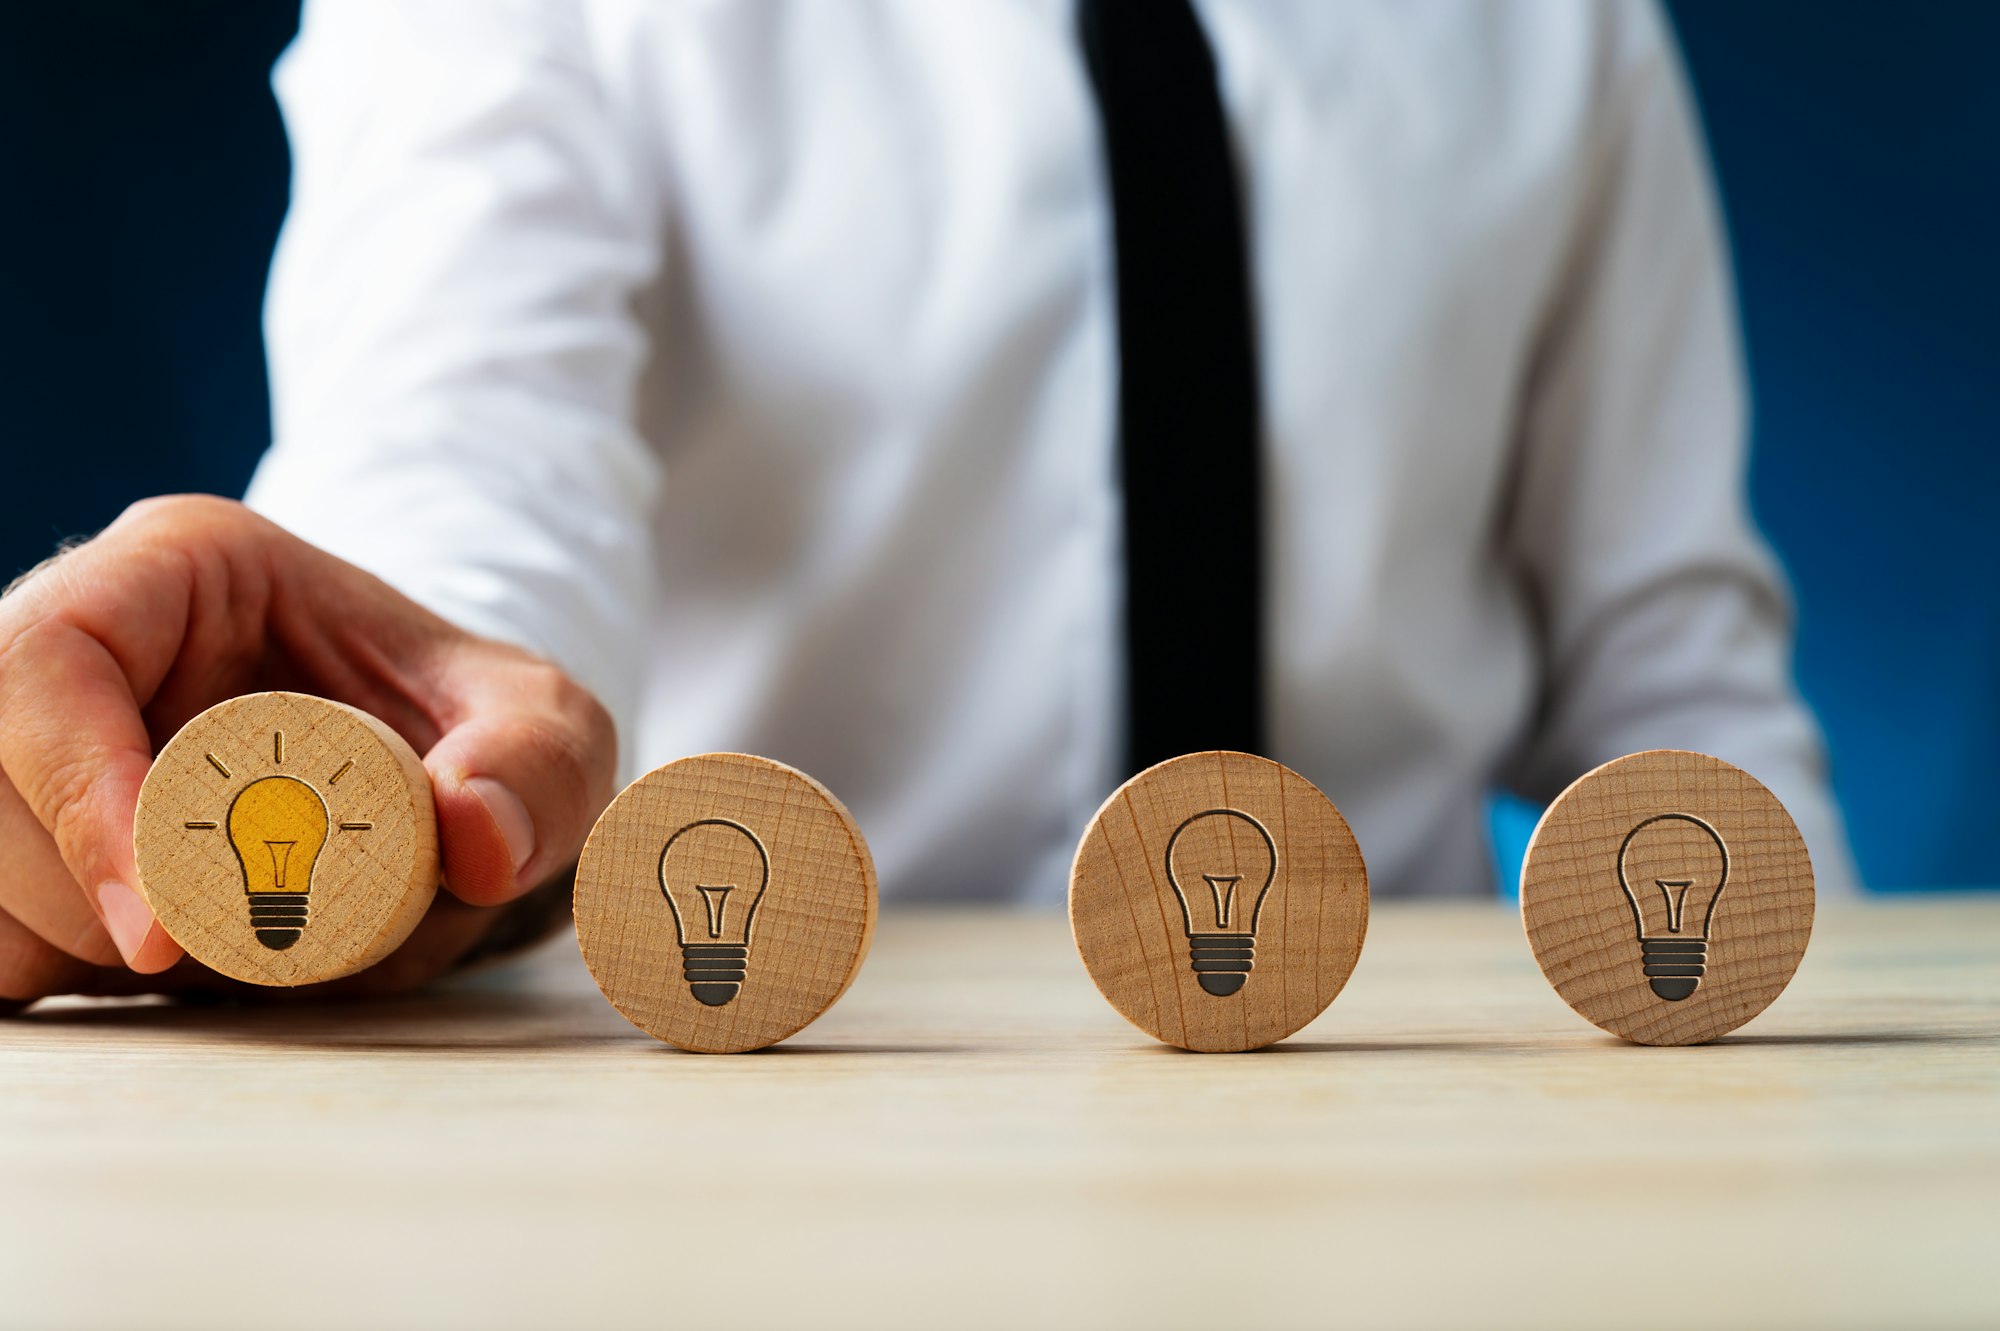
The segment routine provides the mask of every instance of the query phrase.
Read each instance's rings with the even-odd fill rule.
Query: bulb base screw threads
[[[1704,974],[1707,943],[1702,939],[1662,938],[1641,938],[1644,973],[1649,978],[1652,991],[1665,1001],[1681,1001],[1692,995],[1698,987]]]
[[[298,941],[308,921],[308,896],[304,894],[276,893],[253,893],[248,896],[249,919],[258,941],[269,950],[284,951]]]
[[[1191,967],[1204,991],[1218,997],[1230,996],[1242,989],[1253,966],[1254,938],[1248,935],[1220,934],[1190,934],[1189,938]]]
[[[706,1006],[717,1007],[725,1005],[736,997],[746,973],[748,945],[683,944],[684,976],[695,999]]]

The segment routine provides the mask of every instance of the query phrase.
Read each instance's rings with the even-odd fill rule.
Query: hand
[[[99,536],[35,570],[0,599],[0,1007],[61,993],[166,992],[228,985],[181,954],[140,895],[131,841],[138,793],[156,750],[194,715],[225,698],[274,688],[310,693],[351,704],[384,719],[422,754],[433,784],[446,889],[401,950],[364,974],[334,983],[346,991],[381,992],[417,986],[448,969],[491,929],[503,906],[572,861],[612,790],[616,735],[606,710],[555,666],[518,649],[460,631],[373,577],[227,500],[178,496],[135,504]]]

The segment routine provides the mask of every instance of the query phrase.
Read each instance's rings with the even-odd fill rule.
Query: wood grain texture
[[[430,905],[439,882],[437,830],[429,778],[414,750],[386,724],[352,707],[306,695],[269,691],[228,700],[196,716],[162,749],[141,789],[133,840],[143,891],[167,932],[193,957],[222,974],[259,985],[296,986],[350,975],[386,957],[408,937]]]
[[[872,859],[852,817],[824,786],[804,774],[770,760],[738,754],[709,754],[673,762],[635,781],[604,812],[586,843],[576,877],[575,914],[583,955],[603,994],[631,1022],[663,1041],[695,1052],[744,1052],[780,1042],[815,1020],[845,992],[866,957],[876,918],[877,888]]]
[[[1801,961],[1812,931],[1815,900],[1811,865],[1803,840],[1780,802],[1748,773],[1710,756],[1675,750],[1655,750],[1618,759],[1579,778],[1550,806],[1534,832],[1522,869],[1521,901],[1524,926],[1536,959],[1563,1000],[1594,1025],[1640,1044],[1681,1045],[1711,1041],[1757,1016],[1783,991]]]
[[[1317,1017],[1340,992],[1359,956],[1367,926],[1368,894],[1365,865],[1345,819],[1316,787],[1280,764],[1247,754],[1212,752],[1182,756],[1144,771],[1114,792],[1085,829],[1072,869],[1070,916],[1076,945],[1094,982],[1111,1005],[1141,1030],[1170,1045],[1202,1052],[1244,1052],[1280,1041]]]
[[[1641,1050],[1577,1020],[1536,971],[1512,908],[1489,902],[1376,902],[1365,956],[1340,1000],[1306,1031],[1254,1058],[1195,1058],[1136,1036],[1090,985],[1055,911],[885,908],[865,972],[834,1010],[790,1041],[754,1059],[683,1058],[621,1020],[593,987],[567,935],[525,960],[401,1000],[251,1008],[56,1000],[0,1024],[0,1328],[129,1329],[686,1327],[1010,1331],[1046,1327],[1563,1331],[1812,1328],[1817,1331],[2000,1326],[2000,903],[2000,894],[1945,897],[1826,903],[1798,977],[1757,1024],[1706,1046]]]

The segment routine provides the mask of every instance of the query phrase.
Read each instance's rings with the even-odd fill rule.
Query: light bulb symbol
[[[299,939],[307,923],[312,874],[330,829],[330,817],[324,800],[309,784],[289,776],[272,775],[248,783],[232,801],[227,818],[227,835],[242,870],[252,927],[259,942],[273,950],[286,950]]]
[[[1639,823],[1625,838],[1618,857],[1618,878],[1632,908],[1646,976],[1655,995],[1668,1001],[1683,1001],[1695,992],[1704,974],[1709,931],[1717,901],[1727,882],[1729,870],[1728,850],[1718,832],[1708,823],[1692,815],[1673,813],[1654,816]]]
[[[761,840],[746,826],[724,818],[708,818],[684,826],[665,842],[660,858],[659,877],[662,891],[672,909],[684,960],[684,977],[695,1000],[707,1006],[723,1006],[735,998],[745,977],[754,918],[769,881],[770,858]]]
[[[1222,998],[1242,990],[1253,964],[1254,940],[1261,908],[1275,875],[1277,860],[1274,840],[1261,821],[1236,809],[1218,808],[1199,813],[1182,822],[1169,840],[1166,857],[1168,879],[1181,903],[1192,968],[1203,991]]]
[[[249,904],[250,923],[257,939],[268,949],[283,951],[297,942],[307,924],[309,899],[315,868],[330,831],[369,832],[375,827],[370,820],[332,822],[326,800],[316,788],[301,780],[280,773],[250,781],[234,796],[225,819],[190,819],[183,824],[188,831],[213,831],[223,826],[238,863]],[[227,782],[236,779],[232,767],[213,751],[204,754],[207,764]],[[285,762],[285,735],[280,729],[271,735],[271,765],[282,767]],[[326,780],[329,788],[337,785],[356,763],[348,757]]]

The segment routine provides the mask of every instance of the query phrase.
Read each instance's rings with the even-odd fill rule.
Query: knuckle
[[[237,501],[209,495],[169,495],[144,498],[129,505],[99,539],[118,538],[129,545],[164,552],[186,552],[207,547],[229,547],[251,538],[266,521]]]
[[[140,499],[128,505],[106,531],[105,535],[140,539],[172,539],[194,525],[214,522],[217,501],[205,496],[165,495]]]
[[[615,724],[609,711],[592,691],[564,676],[564,693],[562,700],[565,714],[571,718],[575,730],[594,749],[611,739],[615,732]]]
[[[0,708],[4,708],[11,695],[10,682],[20,671],[22,661],[30,659],[36,650],[41,635],[49,631],[49,621],[43,616],[7,614],[4,620],[0,620]]]
[[[94,765],[78,758],[59,758],[37,774],[31,787],[21,791],[44,824],[66,862],[74,869],[82,868],[90,857],[97,771]]]
[[[125,525],[156,524],[186,520],[209,521],[232,515],[243,508],[240,503],[215,496],[194,494],[174,494],[148,497],[131,502],[121,513],[118,522]]]
[[[574,694],[564,712],[566,722],[553,736],[563,762],[583,789],[594,789],[601,779],[608,782],[610,769],[615,767],[615,728],[610,714],[589,690],[574,686]]]
[[[121,512],[117,521],[129,525],[136,524],[173,513],[185,500],[183,496],[170,495],[145,497],[129,503]]]
[[[546,750],[549,760],[563,763],[580,778],[591,775],[598,766],[615,766],[615,722],[596,695],[557,665],[539,657],[526,657],[519,663],[518,696],[535,701],[534,712],[545,719],[532,726],[538,747]]]

